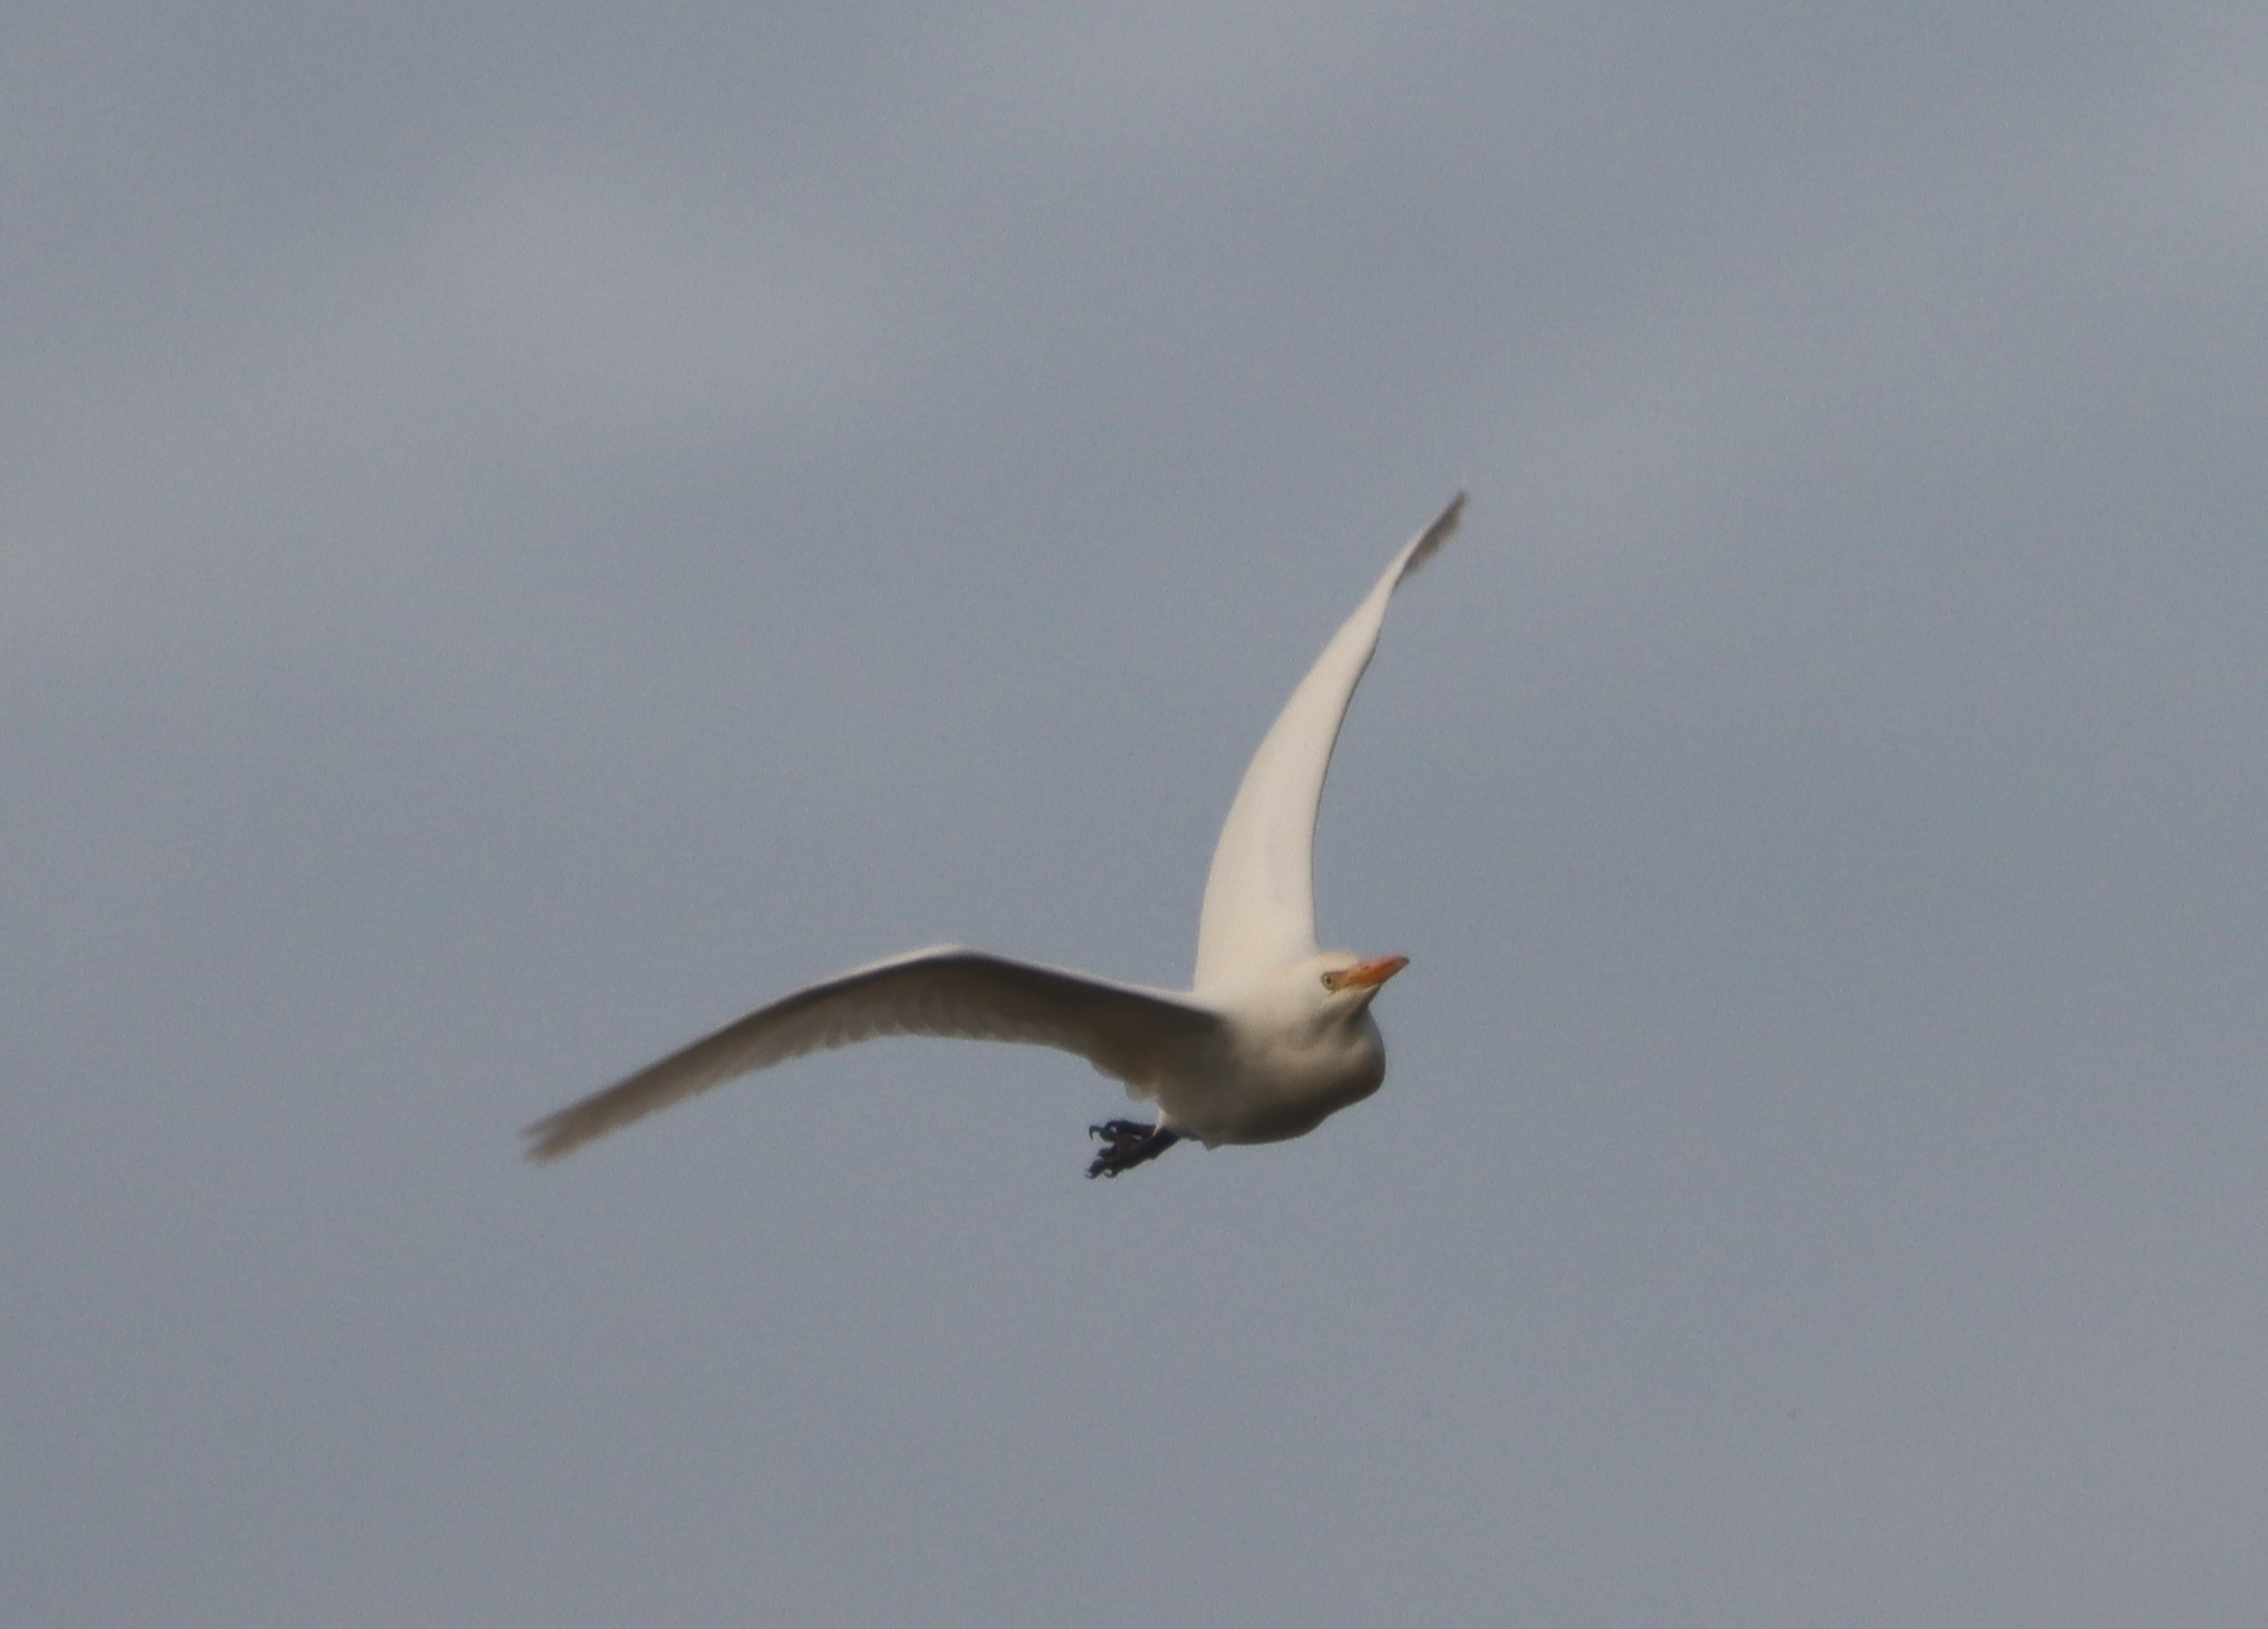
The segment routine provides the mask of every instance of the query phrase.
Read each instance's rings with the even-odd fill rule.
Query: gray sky
[[[530,8],[460,0],[370,13],[252,5],[20,8],[0,60],[0,1619],[30,1625],[2227,1625],[2268,1599],[2268,20],[2256,5],[1427,5]],[[935,1043],[878,1044],[746,1082],[541,1171],[517,1161],[519,1125],[798,981],[949,938],[1165,984],[1185,979],[1205,860],[1243,760],[1293,681],[1384,561],[1463,482],[1466,531],[1398,601],[1325,798],[1318,884],[1327,941],[1415,958],[1379,1007],[1393,1058],[1385,1091],[1296,1145],[1172,1156],[1108,1185],[1079,1175],[1115,1088],[1058,1054]]]

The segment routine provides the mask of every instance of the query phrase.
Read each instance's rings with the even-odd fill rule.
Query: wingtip
[[[526,1127],[521,1134],[525,1145],[522,1150],[522,1157],[531,1164],[547,1165],[564,1156],[575,1144],[561,1140],[556,1128],[545,1121]]]
[[[1460,488],[1441,513],[1409,545],[1401,570],[1395,579],[1397,587],[1420,569],[1457,531],[1468,494],[1465,489]]]
[[[554,1163],[610,1129],[610,1123],[577,1111],[588,1107],[588,1103],[577,1103],[526,1126],[521,1133],[524,1144],[522,1157],[534,1166]]]

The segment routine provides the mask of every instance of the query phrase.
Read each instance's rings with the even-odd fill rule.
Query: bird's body
[[[1307,1134],[1331,1114],[1376,1093],[1384,1076],[1384,1041],[1367,1007],[1379,984],[1312,999],[1325,970],[1346,970],[1355,960],[1342,953],[1301,958],[1225,1006],[1226,1049],[1218,1068],[1164,1084],[1156,1093],[1163,1121],[1209,1145],[1281,1141]]]
[[[1339,1109],[1373,1095],[1384,1077],[1384,1048],[1369,1003],[1407,958],[1318,951],[1312,922],[1311,848],[1317,806],[1338,729],[1374,649],[1391,593],[1455,531],[1463,494],[1403,549],[1297,687],[1253,757],[1223,828],[1206,885],[1192,990],[1178,993],[1124,984],[961,948],[943,947],[878,961],[789,995],[529,1128],[531,1157],[544,1160],[724,1081],[806,1053],[882,1035],[917,1034],[1042,1044],[1079,1054],[1160,1111],[1155,1126],[1116,1120],[1093,1129],[1105,1140],[1088,1174],[1114,1175],[1187,1137],[1210,1146],[1279,1141],[1304,1135]]]

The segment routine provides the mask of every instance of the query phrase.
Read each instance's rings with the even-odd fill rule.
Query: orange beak
[[[1328,977],[1328,987],[1334,991],[1350,988],[1374,988],[1382,984],[1409,964],[1409,957],[1398,955],[1389,956],[1358,963]]]

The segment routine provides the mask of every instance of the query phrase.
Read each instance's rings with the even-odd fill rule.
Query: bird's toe
[[[1152,1125],[1125,1120],[1114,1120],[1090,1126],[1091,1136],[1101,1140],[1103,1145],[1092,1161],[1087,1173],[1089,1177],[1111,1177],[1155,1158],[1182,1138],[1182,1133],[1163,1125]]]

